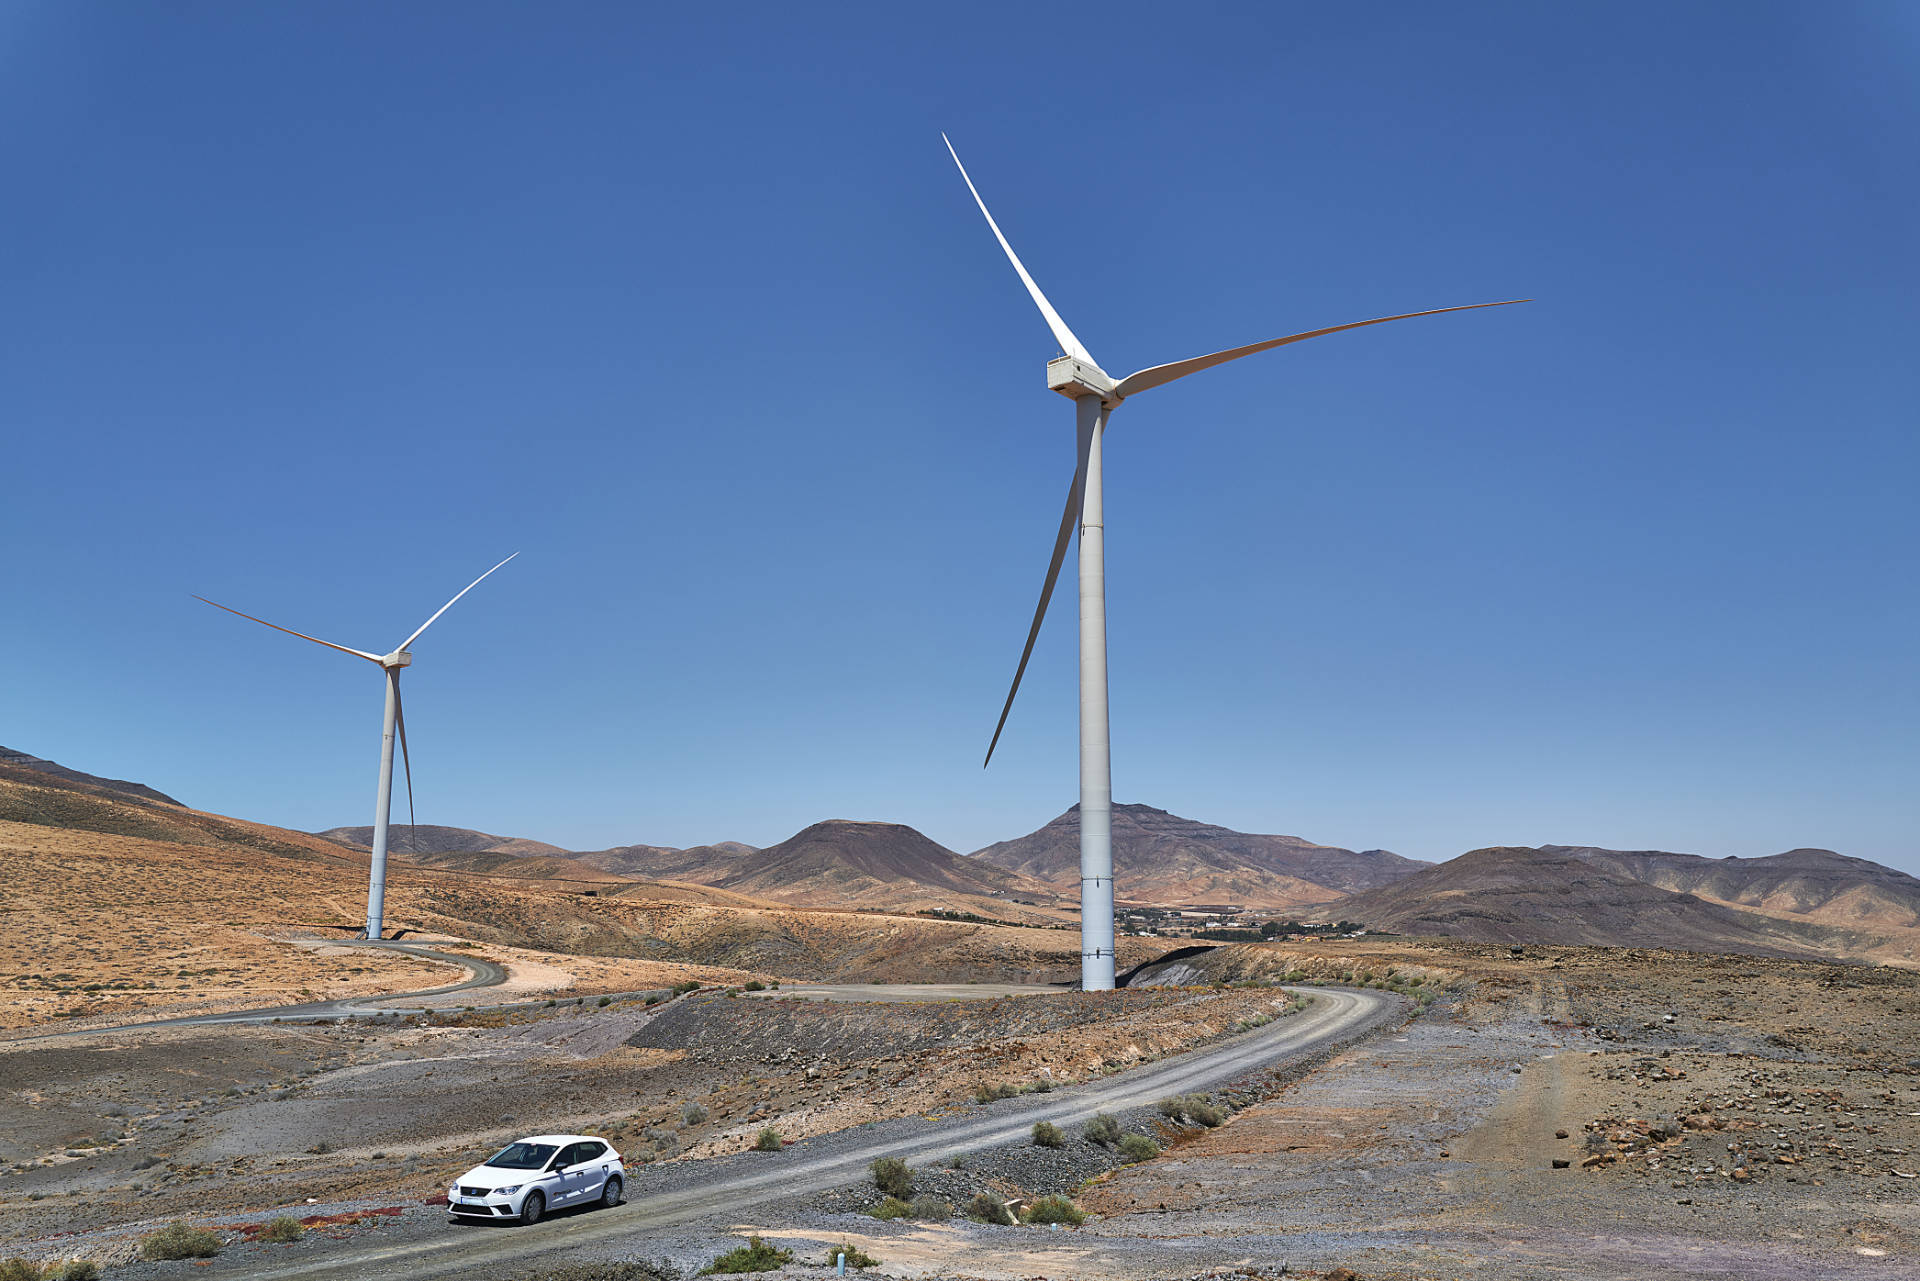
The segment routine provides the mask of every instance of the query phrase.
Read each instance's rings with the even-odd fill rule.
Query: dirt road
[[[1162,1097],[1204,1090],[1366,1033],[1391,1021],[1403,1004],[1398,998],[1370,991],[1308,990],[1314,1003],[1304,1012],[1216,1046],[1078,1086],[997,1105],[990,1115],[971,1114],[949,1120],[914,1117],[814,1138],[778,1154],[749,1154],[707,1162],[637,1168],[630,1175],[627,1205],[548,1221],[531,1229],[447,1228],[429,1239],[374,1247],[346,1247],[327,1258],[266,1270],[256,1260],[228,1265],[217,1259],[196,1276],[355,1281],[365,1278],[497,1277],[502,1267],[631,1237],[639,1250],[647,1232],[723,1213],[736,1221],[747,1208],[862,1180],[873,1158],[898,1155],[917,1165],[1024,1141],[1037,1120],[1074,1125],[1102,1112],[1148,1106]]]
[[[507,978],[506,970],[495,962],[479,957],[450,953],[407,943],[355,941],[349,946],[393,951],[465,968],[471,976],[457,983],[418,991],[359,997],[151,1021],[106,1028],[81,1028],[47,1035],[51,1037],[88,1036],[163,1028],[342,1018],[419,1012],[404,1005],[406,1001],[499,985]],[[21,1037],[22,1042],[39,1037]]]

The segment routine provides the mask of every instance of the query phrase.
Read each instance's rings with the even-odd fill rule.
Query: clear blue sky
[[[1043,387],[1052,344],[939,144],[947,129],[1003,225],[1068,322],[1114,372],[1387,312],[1526,296],[1531,306],[1391,325],[1268,353],[1127,402],[1107,450],[1115,796],[1234,826],[1439,859],[1482,844],[1561,842],[1753,855],[1818,844],[1920,871],[1915,600],[1920,8],[1883,4],[942,6],[13,4],[0,5],[1,523],[9,570],[0,630],[0,743],[174,792],[196,806],[308,829],[370,821],[380,706],[377,670],[208,609],[191,591],[358,648],[387,649],[500,555],[522,552],[419,641],[406,685],[421,819],[585,846],[778,839],[821,817],[896,819],[963,851],[1034,828],[1075,799],[1073,595],[1062,593],[993,768],[979,763],[1022,639],[1072,463],[1072,408]]]

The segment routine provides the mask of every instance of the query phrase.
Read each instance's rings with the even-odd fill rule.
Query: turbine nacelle
[[[1118,384],[1098,366],[1066,354],[1049,361],[1047,367],[1047,388],[1076,401],[1088,396],[1099,396],[1106,405],[1111,406],[1118,403],[1121,397],[1117,390]]]
[[[410,666],[413,660],[410,652],[402,649],[381,657],[377,660],[384,669],[393,670]]]

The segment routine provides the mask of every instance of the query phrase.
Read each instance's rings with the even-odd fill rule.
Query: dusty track
[[[1112,1078],[996,1106],[990,1116],[973,1115],[942,1124],[914,1118],[816,1139],[781,1153],[715,1162],[690,1177],[683,1169],[642,1168],[630,1173],[628,1205],[552,1220],[532,1229],[449,1228],[444,1236],[430,1241],[340,1251],[332,1257],[264,1271],[256,1261],[225,1266],[217,1260],[197,1276],[334,1279],[496,1276],[499,1268],[724,1212],[734,1217],[749,1207],[859,1181],[874,1158],[894,1154],[917,1164],[1023,1141],[1038,1119],[1065,1125],[1082,1122],[1097,1112],[1143,1107],[1171,1094],[1200,1091],[1374,1030],[1390,1020],[1401,1003],[1397,998],[1366,991],[1306,990],[1315,1000],[1305,1012],[1206,1050],[1176,1057]]]
[[[342,945],[403,953],[468,969],[470,977],[458,983],[414,991],[157,1020],[100,1028],[81,1028],[43,1035],[49,1037],[93,1036],[165,1028],[339,1018],[421,1012],[393,1003],[500,985],[507,977],[506,970],[495,962],[478,957],[442,952],[414,944],[359,941]],[[21,1042],[39,1037],[20,1037]]]

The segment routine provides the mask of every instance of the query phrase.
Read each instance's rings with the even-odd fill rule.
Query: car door
[[[577,1192],[578,1197],[583,1200],[593,1199],[599,1195],[603,1189],[609,1166],[603,1159],[608,1150],[607,1145],[599,1142],[584,1142],[577,1145],[574,1157],[579,1182]]]
[[[557,1206],[569,1203],[577,1198],[580,1190],[580,1182],[577,1172],[573,1169],[581,1144],[570,1144],[562,1148],[555,1158],[551,1167],[553,1178],[551,1183],[550,1204]]]

